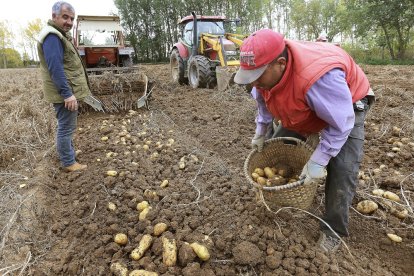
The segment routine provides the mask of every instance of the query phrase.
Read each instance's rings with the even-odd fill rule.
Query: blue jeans
[[[73,144],[73,135],[76,129],[77,121],[78,111],[70,111],[66,108],[64,103],[55,103],[53,105],[56,113],[56,117],[58,122],[58,126],[56,136],[56,146],[59,157],[63,167],[67,167],[75,163],[75,152]]]

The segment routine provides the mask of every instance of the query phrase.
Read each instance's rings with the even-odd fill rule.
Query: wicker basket
[[[257,189],[262,190],[265,201],[269,207],[274,208],[289,206],[304,209],[308,209],[312,203],[317,190],[318,182],[313,182],[307,185],[304,184],[304,180],[300,180],[295,182],[279,186],[270,187],[264,186],[264,187],[257,183],[252,179],[251,175],[255,168],[272,167],[279,163],[285,164],[291,168],[295,174],[299,175],[312,153],[313,149],[305,143],[298,139],[287,137],[280,137],[267,140],[261,153],[254,149],[248,156],[244,165],[244,173],[249,182]]]

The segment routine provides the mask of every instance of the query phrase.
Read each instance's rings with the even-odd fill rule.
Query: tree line
[[[35,64],[38,59],[36,47],[36,39],[42,28],[44,24],[40,19],[35,19],[27,24],[27,25],[24,29],[20,30],[21,41],[16,40],[16,35],[11,29],[7,21],[0,21],[0,68],[13,68],[25,66],[25,67],[30,65]],[[22,56],[17,49],[18,48],[23,50]]]
[[[115,0],[114,2],[118,9],[125,29],[136,50],[138,61],[161,61],[168,58],[169,50],[178,39],[179,29],[177,25],[178,19],[191,14],[191,10],[203,15],[224,15],[228,18],[241,18],[241,27],[238,32],[248,34],[262,28],[268,28],[276,30],[284,34],[288,38],[302,40],[315,40],[321,32],[326,33],[329,40],[335,40],[350,48],[357,47],[365,50],[372,49],[382,50],[382,57],[388,56],[392,60],[414,59],[413,51],[414,0],[260,0],[207,0],[203,1],[189,0]],[[406,50],[411,50],[409,56]]]
[[[206,0],[202,1],[190,0],[113,0],[118,9],[122,24],[128,39],[136,50],[136,62],[156,62],[168,60],[170,50],[179,37],[180,31],[177,21],[184,16],[190,15],[192,11],[202,15],[223,15],[230,19],[241,19],[241,26],[236,29],[238,33],[249,34],[262,28],[269,28],[283,33],[286,38],[302,40],[315,40],[320,33],[326,33],[328,40],[338,42],[349,51],[357,56],[365,57],[371,55],[377,58],[393,60],[414,60],[413,26],[414,22],[414,0],[256,0]],[[36,51],[36,37],[45,23],[38,19],[29,23],[27,27],[22,31],[23,41],[18,43],[19,48],[24,50],[20,63],[37,60]],[[17,62],[18,53],[13,45],[13,35],[8,28],[6,22],[0,20],[0,68],[9,67]]]

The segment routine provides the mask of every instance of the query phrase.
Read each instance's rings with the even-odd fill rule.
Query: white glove
[[[261,152],[263,149],[264,142],[265,138],[264,135],[255,134],[255,135],[252,140],[251,144],[253,149],[256,149],[257,147],[258,152]]]
[[[300,179],[306,178],[305,179],[304,184],[308,184],[312,182],[322,178],[326,176],[326,170],[325,166],[320,165],[317,163],[311,160],[309,160],[304,167],[299,178]]]

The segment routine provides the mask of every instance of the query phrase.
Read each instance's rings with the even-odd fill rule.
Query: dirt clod
[[[192,248],[191,248],[189,244],[185,243],[183,243],[179,249],[178,254],[178,259],[179,263],[183,266],[188,266],[186,265],[194,261],[196,257],[196,255]]]
[[[261,262],[262,262],[262,258],[263,252],[254,244],[250,242],[244,241],[237,245],[236,245],[232,251],[235,262],[240,264],[247,265],[255,265]]]

